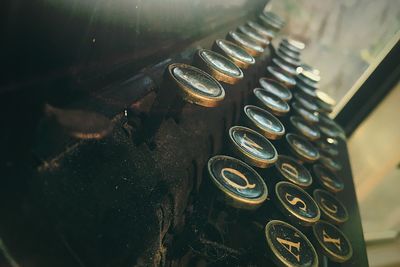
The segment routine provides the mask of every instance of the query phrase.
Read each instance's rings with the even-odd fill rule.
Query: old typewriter
[[[187,18],[181,14],[189,4],[179,7],[165,3],[155,11],[156,4],[133,1],[133,10],[150,8],[158,27],[163,27],[160,14],[178,10],[179,16],[173,20],[185,30],[185,22],[191,22],[184,33],[177,31],[167,43],[161,35],[150,40],[151,30],[137,35],[145,40],[126,38],[130,42],[112,47],[123,50],[137,46],[139,53],[122,62],[115,56],[99,62],[110,67],[99,76],[95,59],[104,59],[95,44],[112,37],[104,47],[126,39],[124,34],[134,34],[130,27],[113,34],[116,19],[104,23],[113,27],[92,37],[81,53],[91,53],[84,61],[84,75],[78,67],[71,72],[80,74],[77,81],[58,76],[49,82],[42,80],[33,84],[43,86],[43,91],[2,90],[2,103],[8,113],[2,140],[5,148],[2,166],[0,241],[0,266],[368,266],[361,225],[346,147],[346,138],[343,130],[329,115],[335,103],[318,85],[323,73],[302,61],[301,55],[306,46],[300,39],[282,33],[286,21],[277,14],[263,10],[267,1],[237,1],[225,6],[211,3],[189,3],[200,9],[198,16]],[[100,5],[99,9],[106,15],[113,7]],[[58,23],[56,8],[47,5]],[[73,31],[56,29],[71,38]],[[124,10],[122,0],[115,9]],[[52,91],[55,81],[60,89]],[[79,20],[70,27],[79,27]],[[205,25],[192,24],[197,21]]]

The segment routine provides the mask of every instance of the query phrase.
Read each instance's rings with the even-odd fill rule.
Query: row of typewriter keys
[[[164,116],[179,116],[180,108],[187,103],[208,107],[217,107],[229,93],[225,91],[221,83],[236,84],[244,77],[244,70],[251,67],[268,46],[272,49],[272,58],[265,70],[265,77],[259,78],[259,87],[250,92],[249,104],[243,107],[240,125],[229,128],[226,155],[216,155],[209,159],[207,169],[210,183],[216,193],[216,202],[213,213],[224,212],[234,217],[240,214],[242,223],[263,226],[258,228],[265,244],[265,251],[260,252],[280,266],[317,266],[328,257],[330,261],[341,262],[349,260],[352,255],[351,245],[343,232],[337,227],[348,219],[347,209],[334,195],[345,188],[343,182],[335,173],[342,168],[340,164],[335,158],[338,154],[337,139],[344,136],[343,131],[328,115],[332,110],[334,102],[330,97],[318,89],[319,71],[305,64],[301,64],[300,55],[305,46],[302,42],[287,38],[282,38],[278,48],[274,50],[270,42],[285,24],[281,18],[270,12],[265,12],[258,17],[258,22],[250,22],[227,34],[226,40],[218,39],[213,45],[212,50],[201,49],[195,54],[194,66],[178,63],[171,64],[167,70],[168,91],[160,92],[155,104],[154,110],[159,110],[166,97],[173,99],[173,105],[164,107],[165,112]],[[234,230],[231,234],[240,236],[239,230]],[[157,128],[161,118],[152,125]],[[214,221],[218,229],[218,218]]]

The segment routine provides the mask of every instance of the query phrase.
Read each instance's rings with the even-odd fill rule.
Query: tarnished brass
[[[317,127],[311,125],[305,121],[305,120],[298,116],[291,116],[289,120],[292,127],[297,130],[295,131],[297,132],[311,141],[315,141],[319,139],[321,135]]]
[[[320,210],[318,206],[311,196],[305,191],[296,185],[290,182],[283,181],[276,183],[275,190],[276,202],[278,207],[284,215],[288,217],[293,223],[299,224],[305,226],[309,226],[317,222],[320,218]]]
[[[344,183],[342,179],[330,170],[327,168],[319,164],[314,164],[312,169],[313,171],[315,180],[323,187],[327,190],[332,191],[330,192],[336,193],[342,191],[344,188]]]
[[[209,159],[207,167],[210,179],[223,195],[224,199],[227,204],[236,208],[243,209],[252,210],[256,209],[267,199],[268,191],[266,184],[257,172],[244,162],[232,157],[222,155],[218,155]]]
[[[274,263],[281,267],[294,267],[299,266],[318,267],[318,257],[314,247],[305,235],[296,228],[285,222],[277,220],[272,220],[265,226],[265,231],[267,246],[271,250]]]
[[[295,113],[311,124],[317,124],[319,121],[319,117],[315,113],[308,110],[302,106],[299,102],[295,101],[290,105]]]
[[[297,160],[291,157],[283,155],[279,155],[277,160],[274,165],[281,179],[291,182],[297,185],[302,188],[306,188],[310,186],[313,180],[311,175],[309,171]]]
[[[250,66],[254,64],[255,64],[255,59],[247,52],[241,47],[236,44],[232,42],[221,39],[217,39],[214,44],[212,50],[216,52],[220,53],[224,55],[233,61],[238,67],[246,69]]]
[[[277,159],[277,152],[275,148],[268,139],[267,139],[262,135],[252,129],[240,126],[234,126],[229,129],[229,139],[233,149],[236,154],[247,163],[260,168],[265,168],[275,163]]]
[[[349,218],[347,210],[343,204],[332,194],[327,191],[319,189],[316,189],[313,193],[314,199],[320,208],[322,217],[334,224],[340,224],[346,222]]]
[[[261,55],[264,51],[263,47],[259,45],[247,36],[242,33],[240,33],[233,31],[231,31],[227,34],[226,39],[233,42],[237,44],[241,47],[252,56],[257,56]]]
[[[275,115],[279,116],[283,116],[287,114],[290,110],[290,107],[287,102],[286,102],[277,96],[261,88],[255,88],[253,91],[257,104],[266,109]]]
[[[294,78],[288,75],[281,71],[277,68],[276,67],[268,66],[267,69],[267,76],[283,84],[289,88],[293,88],[296,84],[296,82]]]
[[[225,92],[223,88],[218,81],[211,76],[205,72],[199,69],[189,65],[181,63],[175,63],[168,66],[168,69],[171,80],[173,81],[176,87],[177,92],[185,101],[202,106],[209,107],[215,107],[223,100],[225,96]]]
[[[259,83],[262,88],[271,93],[279,97],[283,100],[287,102],[291,100],[292,98],[292,93],[285,85],[274,80],[263,77],[259,79]]]
[[[266,38],[270,41],[276,36],[275,32],[264,27],[257,23],[252,21],[248,21],[247,24],[249,26],[255,30],[260,34]]]
[[[244,76],[242,70],[233,63],[232,61],[218,53],[213,51],[204,49],[201,49],[196,52],[195,59],[196,65],[208,73],[216,79],[216,80],[230,84],[235,84],[241,80]]]
[[[316,241],[317,248],[331,260],[335,262],[341,263],[347,261],[352,257],[353,251],[352,246],[350,242],[344,233],[335,226],[327,222],[323,221],[318,221],[313,227],[313,234]]]
[[[318,150],[308,141],[303,137],[300,136],[296,134],[288,133],[285,137],[289,148],[296,157],[298,157],[301,161],[306,162],[314,162],[319,159],[320,155]]]
[[[245,120],[250,127],[260,132],[269,139],[273,140],[280,139],[285,133],[285,129],[284,125],[280,121],[280,120],[273,115],[267,111],[257,106],[248,105],[244,107],[244,114]]]
[[[264,48],[268,46],[270,42],[269,43],[269,39],[260,34],[255,30],[249,26],[247,25],[242,25],[238,27],[238,31],[244,34],[254,41],[256,43]]]
[[[297,75],[296,68],[288,64],[287,64],[278,58],[272,58],[271,63],[272,61],[273,66],[277,67],[278,68],[286,74],[292,77],[296,75]]]

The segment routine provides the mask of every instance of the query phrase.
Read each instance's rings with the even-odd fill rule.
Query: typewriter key
[[[214,107],[218,105],[220,101],[224,100],[225,94],[223,87],[211,76],[205,72],[199,69],[192,66],[180,63],[175,63],[168,66],[169,76],[173,83],[175,84],[178,94],[187,102],[207,107]]]
[[[320,80],[321,79],[320,76],[315,74],[314,72],[305,70],[306,69],[302,69],[302,70],[298,76],[298,78],[304,82],[305,83],[311,86],[315,86]]]
[[[337,140],[336,140],[332,138],[322,138],[316,142],[317,148],[322,152],[333,157],[337,156],[339,153],[339,151],[337,145]]]
[[[319,184],[324,188],[334,193],[341,192],[344,188],[344,183],[342,179],[341,179],[331,171],[325,167],[319,164],[315,164],[312,168],[313,169],[314,177]]]
[[[250,27],[266,38],[270,41],[274,38],[275,38],[275,33],[271,30],[269,30],[257,23],[252,21],[248,21],[247,24]]]
[[[286,47],[288,49],[293,51],[294,52],[299,52],[299,53],[305,48],[305,44],[302,42],[294,39],[288,38],[283,38],[281,42],[281,45]]]
[[[328,137],[334,138],[339,137],[343,139],[345,139],[345,134],[343,129],[333,120],[326,115],[322,113],[319,113],[318,118],[319,116],[319,126],[321,133],[325,134]]]
[[[272,253],[272,258],[278,266],[291,267],[299,266],[316,267],[318,266],[318,259],[317,254],[313,246],[306,236],[293,226],[285,222],[276,220],[272,220],[266,225],[265,229],[266,241],[268,246]]]
[[[285,133],[285,129],[282,123],[273,115],[267,111],[263,109],[256,106],[250,105],[244,106],[244,116],[246,124],[251,128],[253,128],[258,131],[262,134],[267,138],[273,140],[280,139]]]
[[[267,12],[263,12],[263,14],[264,16],[269,18],[275,21],[279,24],[283,26],[285,25],[285,20],[281,17],[275,13],[274,13],[270,11],[265,11]]]
[[[318,206],[311,196],[306,192],[302,189],[296,185],[289,182],[282,181],[276,184],[275,189],[275,201],[278,207],[282,213],[286,216],[294,223],[299,224],[303,226],[309,226],[313,224],[319,220],[320,216],[320,211]]]
[[[297,133],[305,137],[309,140],[311,141],[315,141],[319,139],[320,137],[320,133],[317,127],[313,126],[308,123],[303,119],[301,117],[295,116],[291,116],[289,120],[290,122],[291,128]]]
[[[285,64],[284,62],[277,58],[272,58],[271,63],[272,61],[272,66],[277,68],[281,70],[283,72],[291,77],[297,75],[296,68],[288,64]]]
[[[232,42],[220,39],[217,39],[214,43],[212,49],[214,51],[220,53],[224,55],[234,62],[237,66],[241,68],[246,69],[251,65],[255,65],[255,59],[241,47]]]
[[[218,53],[209,50],[203,49],[199,49],[195,56],[195,61],[197,66],[208,73],[216,79],[216,80],[230,84],[235,84],[240,81],[243,77],[243,73],[241,69],[235,65],[232,61]]]
[[[272,79],[283,84],[289,88],[293,88],[296,84],[296,82],[294,78],[286,74],[276,67],[268,66],[267,69],[267,76]]]
[[[297,68],[300,64],[301,64],[299,59],[297,59],[290,57],[287,56],[278,50],[275,51],[275,56],[287,64],[288,64],[292,66]]]
[[[293,94],[295,100],[299,103],[305,108],[312,112],[315,112],[319,110],[319,108],[316,103],[315,103],[311,97],[307,97],[306,95],[303,95],[297,92]]]
[[[319,159],[320,155],[319,156],[319,151],[308,141],[304,138],[296,134],[289,133],[285,135],[286,142],[291,152],[299,159],[303,162],[314,162]]]
[[[221,155],[217,155],[209,159],[207,167],[210,179],[222,194],[226,203],[235,208],[250,210],[253,210],[257,208],[266,200],[268,192],[266,184],[257,172],[245,163],[235,158]]]
[[[226,39],[235,43],[241,47],[252,56],[257,56],[261,55],[264,51],[264,48],[242,33],[234,32],[235,31],[231,31],[227,34]]]
[[[316,96],[316,102],[322,112],[330,113],[333,111],[333,107],[334,107],[336,103],[335,100],[326,93],[320,90],[316,90],[315,92]]]
[[[302,106],[299,102],[295,101],[291,104],[292,110],[295,112],[293,113],[303,118],[304,120],[313,125],[319,122],[319,118],[315,113],[308,110]]]
[[[283,28],[284,24],[278,21],[277,21],[270,17],[265,15],[266,14],[260,14],[258,18],[259,22],[268,29],[269,29],[275,32],[276,33],[280,31]]]
[[[275,169],[277,172],[281,180],[292,182],[292,183],[297,185],[302,188],[308,188],[312,183],[312,177],[310,173],[300,162],[293,158],[288,156],[283,155],[279,155],[277,160],[274,165]]]
[[[316,90],[314,89],[310,89],[309,87],[305,86],[304,85],[300,83],[296,83],[296,89],[298,89],[298,92],[302,94],[312,98],[312,99],[316,99],[317,97]]]
[[[307,64],[303,63],[299,68],[298,73],[300,73],[304,70],[309,71],[315,74],[316,75],[320,75],[320,71],[318,69],[314,68],[311,66]]]
[[[261,88],[255,88],[253,91],[255,98],[256,103],[260,106],[267,109],[270,112],[277,116],[283,116],[287,114],[290,110],[290,108],[288,104],[283,100],[277,96]]]
[[[314,91],[318,89],[318,84],[316,83],[306,83],[302,80],[297,77],[299,76],[296,76],[295,81],[296,79],[296,84],[300,84],[302,86]],[[296,71],[298,69],[297,67]]]
[[[251,39],[256,43],[264,48],[268,46],[270,42],[269,41],[269,40],[250,27],[246,25],[242,25],[238,27],[238,31],[242,33]]]
[[[349,260],[352,256],[353,252],[351,244],[347,238],[344,233],[335,226],[327,222],[319,221],[313,227],[313,234],[316,241],[316,245],[317,249],[327,256],[332,261],[341,263]]]
[[[174,63],[169,65],[164,74],[165,78],[149,113],[148,117],[144,122],[144,127],[141,128],[141,132],[137,134],[137,143],[146,140],[151,142],[157,129],[159,128],[164,118],[169,117],[177,119],[180,115],[185,104],[185,102],[205,107],[215,107],[225,98],[225,91],[219,82],[207,73],[195,67],[181,63]]]
[[[282,53],[288,57],[292,58],[296,60],[299,60],[300,56],[300,53],[289,49],[285,46],[281,44],[280,44],[278,48],[279,52],[281,52]]]
[[[333,172],[336,172],[341,170],[342,169],[342,165],[336,160],[327,155],[325,152],[321,152],[320,155],[320,161],[323,166],[327,168]]]
[[[229,129],[229,139],[233,149],[236,154],[247,163],[260,168],[265,168],[275,163],[277,159],[277,152],[275,148],[270,141],[260,134],[253,130],[245,127],[239,126],[234,126]]]
[[[262,88],[271,93],[277,96],[283,100],[287,102],[292,99],[292,94],[290,90],[287,87],[280,83],[274,80],[266,78],[265,79],[264,77],[259,79],[259,83]]]
[[[330,222],[335,224],[339,224],[343,223],[348,220],[348,214],[347,210],[343,204],[332,194],[327,191],[319,189],[316,189],[313,194],[314,199],[320,208],[322,217]]]

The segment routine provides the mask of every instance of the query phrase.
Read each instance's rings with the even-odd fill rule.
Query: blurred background
[[[367,75],[373,71],[382,59],[399,40],[400,20],[400,0],[384,0],[380,1],[370,0],[328,0],[324,1],[312,0],[282,0],[271,2],[267,8],[283,16],[288,22],[285,32],[305,42],[307,46],[303,57],[304,61],[320,70],[322,75],[321,88],[335,98],[338,104],[334,113],[338,113],[355,93]],[[355,130],[349,138],[348,143],[350,157],[366,242],[370,266],[400,266],[400,241],[399,237],[400,225],[400,149],[400,87],[398,83]]]

